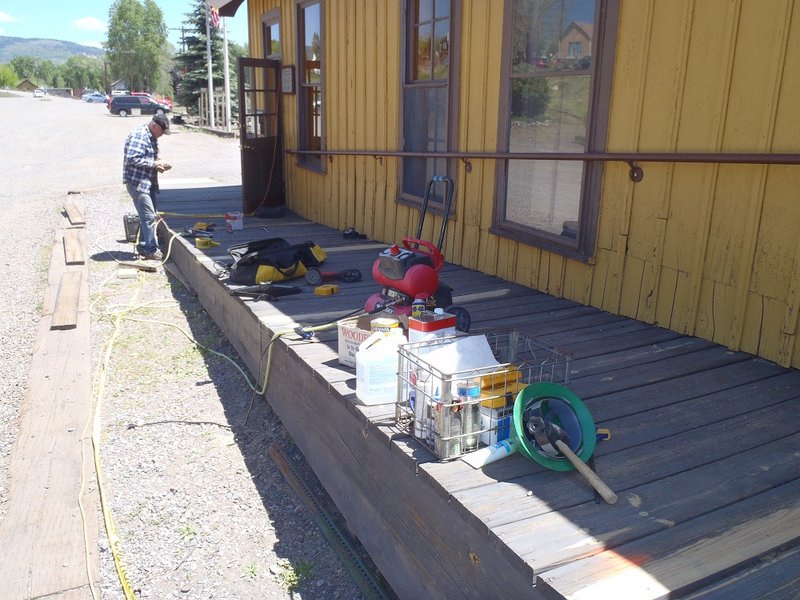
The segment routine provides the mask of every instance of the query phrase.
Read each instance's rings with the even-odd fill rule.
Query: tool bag
[[[230,246],[227,251],[234,260],[229,269],[229,278],[231,282],[247,285],[270,282],[276,282],[304,276],[308,267],[319,267],[326,258],[326,252],[312,241],[307,241],[300,244],[291,244],[283,238],[271,238]]]

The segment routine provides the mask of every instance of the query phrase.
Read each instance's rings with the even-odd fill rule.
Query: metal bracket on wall
[[[627,163],[630,167],[629,172],[629,177],[632,182],[636,183],[641,182],[644,176],[643,169],[635,164],[633,161]]]

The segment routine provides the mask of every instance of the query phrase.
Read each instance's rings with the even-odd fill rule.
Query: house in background
[[[129,93],[130,88],[127,83],[124,79],[118,79],[111,84],[110,89],[111,94],[113,95],[125,93]]]
[[[15,88],[20,91],[31,92],[39,87],[27,79],[23,79]]]
[[[768,11],[753,1],[565,0],[544,3],[525,0],[402,0],[337,2],[322,0],[235,0],[221,3],[220,13],[230,15],[243,3],[248,10],[251,58],[274,60],[244,67],[253,109],[242,117],[243,136],[268,140],[261,155],[243,154],[243,179],[265,180],[272,171],[270,195],[306,218],[339,229],[351,226],[377,240],[392,242],[414,232],[426,183],[436,174],[455,180],[455,200],[444,248],[446,260],[558,296],[753,353],[786,366],[800,366],[800,236],[800,205],[795,198],[800,182],[798,160],[800,77],[800,2],[775,0]],[[441,222],[429,217],[423,237],[435,238]],[[433,211],[441,213],[441,194],[433,199]]]
[[[571,22],[560,41],[559,48],[559,56],[563,57],[574,65],[583,59],[582,64],[588,66],[588,62],[591,58],[593,23],[584,23]]]

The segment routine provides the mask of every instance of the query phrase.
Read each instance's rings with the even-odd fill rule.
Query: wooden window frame
[[[324,25],[325,21],[324,4],[323,0],[297,0],[295,9],[296,23],[295,27],[297,60],[296,69],[296,93],[298,133],[297,145],[299,150],[324,150],[326,146],[324,133],[325,127],[324,109],[325,53]],[[305,26],[304,11],[315,4],[319,7],[319,30],[321,53],[319,61],[320,77],[319,83],[310,84],[305,81]],[[310,143],[312,125],[306,120],[305,116],[308,112],[308,103],[307,92],[311,88],[317,88],[320,101],[320,107],[319,112],[320,126],[319,148],[313,147]],[[319,173],[326,173],[325,162],[322,155],[298,155],[297,165]]]
[[[280,9],[274,9],[263,13],[261,17],[262,47],[263,58],[281,61],[282,53],[283,36],[284,32],[282,30]],[[272,54],[269,45],[271,40],[266,33],[273,25],[277,25],[280,32],[278,54]]]
[[[492,225],[489,231],[495,235],[523,243],[585,262],[590,261],[595,253],[601,196],[601,188],[604,162],[600,161],[586,161],[583,173],[577,231],[575,239],[504,220],[507,179],[507,160],[497,160],[496,183]],[[600,58],[592,61],[592,87],[589,103],[588,121],[585,152],[604,152],[606,145],[611,89],[611,78],[613,69],[618,23],[620,0],[596,0],[594,24],[595,35],[592,41],[592,56]],[[514,0],[505,0],[504,27],[504,40],[502,58],[500,111],[498,122],[498,152],[508,152],[508,132],[511,109],[510,103]]]
[[[446,144],[445,151],[456,151],[458,141],[459,73],[461,17],[461,0],[450,0],[450,37],[448,79],[444,80],[414,80],[411,75],[413,64],[410,54],[414,24],[409,17],[413,0],[404,0],[401,7],[401,21],[403,25],[401,77],[400,81],[399,118],[400,116],[399,132],[400,138],[398,146],[405,151],[406,147],[403,133],[405,116],[404,97],[407,88],[432,88],[447,87]],[[398,161],[398,194],[396,199],[398,203],[418,207],[422,204],[422,197],[410,193],[403,189],[404,179],[404,160]],[[437,189],[437,197],[432,198],[429,207],[430,213],[441,214],[443,210],[443,203]],[[455,178],[457,170],[457,161],[450,159],[446,161],[446,173],[439,174]],[[455,212],[456,201],[454,199],[451,217]],[[421,182],[424,189],[427,182]]]

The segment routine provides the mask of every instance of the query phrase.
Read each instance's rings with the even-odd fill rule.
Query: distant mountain
[[[57,64],[65,63],[71,56],[82,55],[96,57],[102,56],[106,53],[103,49],[81,45],[76,43],[51,39],[9,37],[0,35],[0,64],[8,63],[12,59],[19,56],[24,56],[47,60]]]

